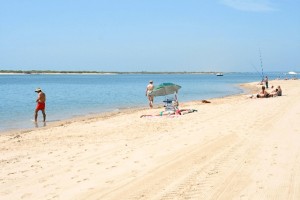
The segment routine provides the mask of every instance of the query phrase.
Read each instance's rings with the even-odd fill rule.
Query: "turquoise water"
[[[102,75],[0,75],[0,92],[1,96],[0,111],[0,131],[23,128],[32,128],[36,126],[32,121],[35,107],[37,94],[33,91],[40,86],[47,96],[46,110],[48,122],[56,121],[78,116],[103,112],[112,111],[124,108],[136,107],[148,107],[148,102],[144,92],[149,79],[154,80],[154,85],[165,82],[171,82],[182,86],[179,92],[178,97],[180,102],[195,100],[207,99],[215,97],[220,97],[235,94],[242,93],[242,90],[236,84],[247,82],[259,81],[260,77],[254,73],[227,73],[222,78],[214,75],[188,74],[152,74]],[[154,103],[161,104],[165,97],[156,97]],[[41,112],[39,114],[39,121],[43,120]]]

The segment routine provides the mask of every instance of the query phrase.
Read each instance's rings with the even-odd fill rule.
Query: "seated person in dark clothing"
[[[277,87],[277,88],[270,93],[270,96],[274,97],[277,96],[282,96],[282,90],[280,86]]]
[[[277,93],[278,96],[282,96],[282,90],[280,86],[278,86],[277,89],[278,90]]]

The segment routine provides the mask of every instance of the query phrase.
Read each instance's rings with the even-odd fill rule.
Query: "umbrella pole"
[[[167,101],[167,96],[166,93],[167,95],[166,89],[164,86],[165,96],[165,101]]]

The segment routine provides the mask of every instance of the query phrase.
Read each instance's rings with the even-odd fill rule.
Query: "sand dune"
[[[172,117],[151,117],[139,118],[144,114],[158,114],[163,108],[149,109],[144,109],[122,112],[105,117],[101,116],[65,122],[30,131],[22,131],[0,135],[0,152],[1,156],[0,165],[0,200],[32,199],[91,200],[159,199],[203,199],[207,200],[252,199],[300,199],[300,125],[300,81],[296,80],[269,81],[269,85],[281,85],[284,96],[265,99],[250,99],[247,94],[214,99],[210,99],[211,103],[207,104],[198,101],[180,104],[180,108],[190,108],[198,110],[198,112]],[[253,83],[246,86],[258,91],[259,87]]]

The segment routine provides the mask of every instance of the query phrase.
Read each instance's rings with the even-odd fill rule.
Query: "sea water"
[[[27,75],[23,74],[17,75],[0,75],[0,131],[24,128],[31,128],[35,127],[33,121],[37,95],[34,91],[39,86],[47,96],[46,107],[47,121],[51,122],[84,115],[113,111],[124,108],[137,107],[148,107],[148,101],[145,95],[145,91],[149,80],[153,80],[155,85],[165,82],[169,82],[177,84],[183,87],[179,91],[178,98],[180,102],[213,98],[242,93],[242,89],[238,87],[238,84],[247,82],[260,81],[261,77],[254,73],[228,73],[221,77],[211,74],[135,74],[77,75],[55,74],[57,75],[37,74]],[[156,105],[161,104],[165,97],[156,97],[154,101]],[[39,121],[42,121],[42,113],[39,111]]]

